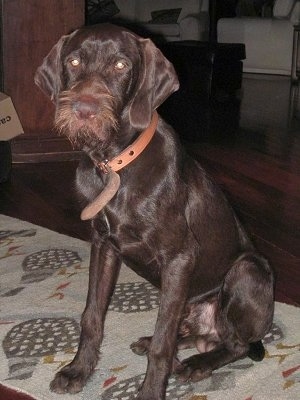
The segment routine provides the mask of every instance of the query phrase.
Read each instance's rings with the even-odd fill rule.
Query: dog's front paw
[[[202,359],[200,354],[198,354],[186,359],[176,366],[175,373],[180,381],[185,382],[189,381],[196,382],[204,379],[209,377],[212,373],[212,369],[205,364]]]
[[[139,392],[137,396],[136,395],[135,400],[165,400],[165,394],[160,394],[149,390],[149,391],[146,392],[144,391]]]
[[[137,397],[135,397],[135,400],[165,400],[165,397],[153,397],[152,395],[148,396],[144,397],[146,396],[141,395],[137,395]]]
[[[140,337],[138,341],[134,342],[130,345],[131,350],[136,354],[139,355],[146,355],[149,351],[149,349],[152,337]]]
[[[63,368],[56,374],[54,378],[50,384],[50,390],[54,392],[59,394],[63,394],[67,393],[74,394],[80,392],[83,388],[90,374],[89,371],[73,366],[70,364]]]

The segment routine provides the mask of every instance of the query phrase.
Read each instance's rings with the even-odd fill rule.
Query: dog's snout
[[[96,100],[93,97],[89,96],[83,96],[74,101],[73,104],[73,110],[78,119],[91,119],[95,117],[98,112],[98,104]]]

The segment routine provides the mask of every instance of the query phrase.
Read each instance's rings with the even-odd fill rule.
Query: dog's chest
[[[160,272],[162,264],[163,255],[163,251],[158,243],[156,232],[141,221],[134,220],[130,222],[124,215],[115,215],[112,213],[103,213],[108,229],[108,238],[121,256],[123,262],[138,274],[146,279],[156,286],[159,286],[160,278]]]

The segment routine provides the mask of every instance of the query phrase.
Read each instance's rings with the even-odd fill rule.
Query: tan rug
[[[129,349],[130,343],[140,336],[152,334],[158,308],[158,294],[155,289],[124,266],[115,293],[106,322],[106,335],[102,349],[102,359],[93,376],[82,393],[75,395],[57,395],[50,392],[48,386],[55,372],[72,359],[78,341],[80,316],[85,304],[88,274],[89,244],[16,219],[0,215],[0,377],[1,383],[29,394],[40,400],[83,400],[133,400],[146,368],[146,358],[135,355]],[[300,398],[300,309],[277,302],[273,329],[265,339],[267,355],[263,362],[256,363],[249,359],[238,361],[215,372],[212,377],[196,384],[180,384],[171,376],[169,383],[167,398],[171,400],[181,399],[192,400],[293,400]],[[181,358],[188,354],[182,353]]]

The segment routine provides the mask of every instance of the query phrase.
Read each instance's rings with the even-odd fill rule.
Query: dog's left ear
[[[62,74],[61,55],[61,51],[64,44],[70,35],[63,35],[57,43],[51,50],[48,55],[44,58],[43,63],[38,68],[35,74],[34,79],[35,84],[48,96],[49,96],[52,102],[56,102],[57,96],[61,89],[62,85]]]
[[[142,59],[142,64],[140,72],[139,80],[137,84],[137,90],[130,106],[129,115],[131,125],[138,130],[143,130],[149,125],[153,111],[164,102],[164,100],[179,88],[179,82],[173,65],[168,61],[157,47],[153,43],[150,39],[139,39],[139,44],[141,49]]]

